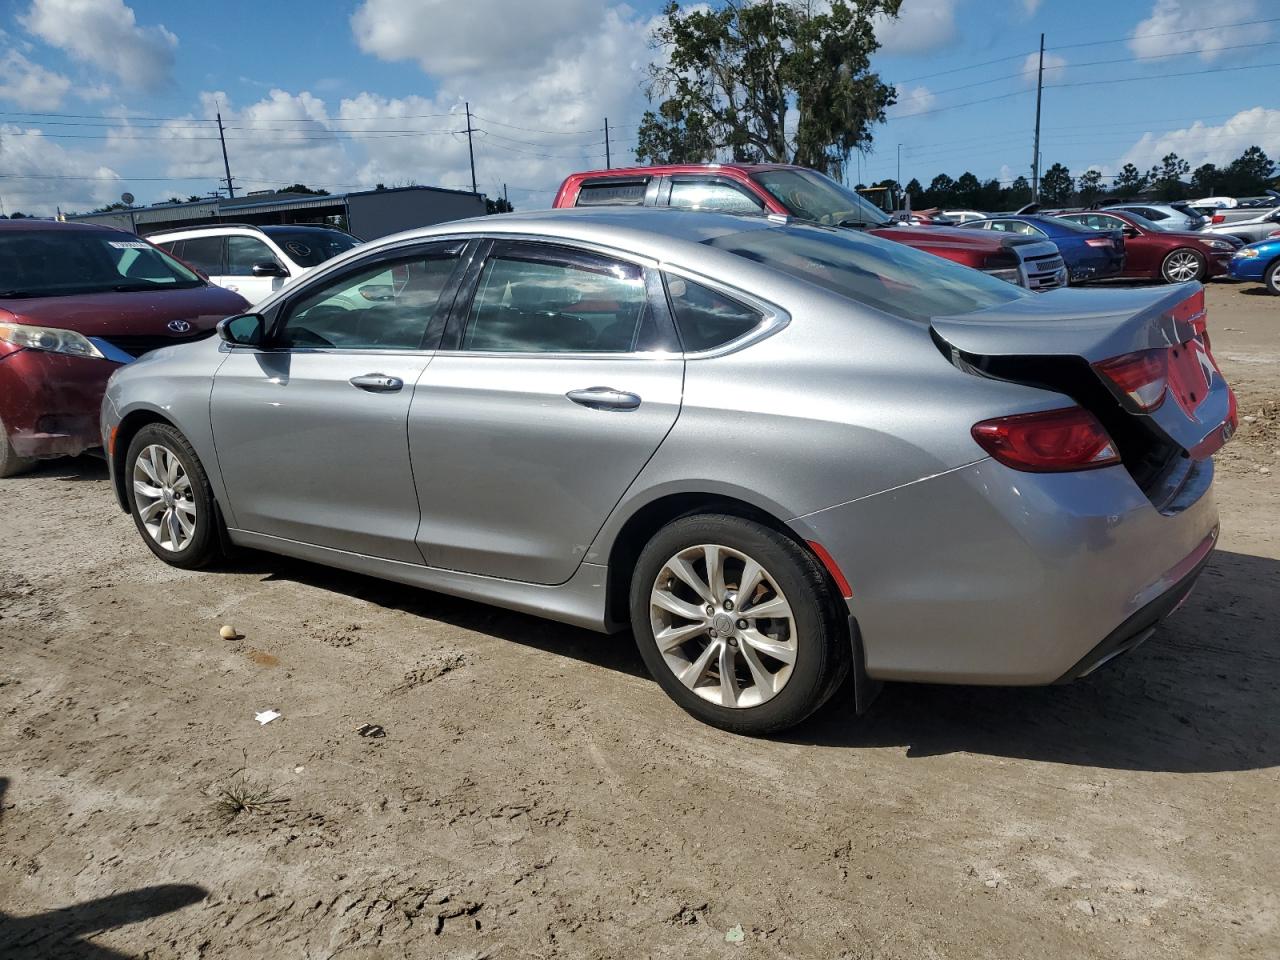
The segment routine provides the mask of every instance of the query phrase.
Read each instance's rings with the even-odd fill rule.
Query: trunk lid
[[[1051,389],[1068,395],[1100,419],[1120,447],[1123,458],[1140,483],[1179,453],[1200,461],[1212,455],[1234,433],[1237,417],[1235,396],[1212,356],[1206,325],[1203,289],[1198,283],[1158,289],[1061,290],[1033,298],[1024,298],[970,315],[934,318],[931,325],[934,339],[955,365],[974,374]],[[1103,369],[1103,363],[1143,352],[1165,372],[1164,388],[1145,410]]]

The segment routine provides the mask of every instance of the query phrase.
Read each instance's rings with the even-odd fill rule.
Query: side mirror
[[[289,271],[276,261],[273,260],[254,263],[251,268],[251,272],[254,277],[285,277],[289,276]]]
[[[248,346],[260,346],[265,336],[265,322],[262,315],[251,313],[224,318],[216,326],[217,333],[223,341],[233,345]]]
[[[1131,238],[1141,236],[1140,232],[1134,227],[1128,226],[1123,229],[1124,237]]]

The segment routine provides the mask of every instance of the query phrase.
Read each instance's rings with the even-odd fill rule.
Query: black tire
[[[1270,264],[1264,274],[1263,279],[1263,283],[1268,292],[1273,295],[1280,295],[1280,258]]]
[[[1205,256],[1199,251],[1189,248],[1177,248],[1166,255],[1161,264],[1160,276],[1163,282],[1172,284],[1186,282],[1198,281],[1203,283],[1207,277],[1207,262]],[[1176,279],[1170,275],[1171,261],[1175,258],[1180,257],[1190,254],[1198,264],[1195,276],[1182,280]]]
[[[131,513],[143,541],[156,556],[170,565],[185,569],[201,569],[221,558],[221,526],[223,522],[203,467],[194,450],[181,432],[169,424],[153,423],[143,427],[132,439],[124,459],[123,478]],[[136,462],[142,451],[151,446],[161,446],[177,459],[190,482],[189,502],[195,507],[194,530],[182,548],[175,550],[163,545],[148,530],[141,515],[133,480]]]
[[[847,675],[851,661],[846,614],[823,567],[811,553],[780,532],[757,522],[729,515],[697,515],[677,519],[659,531],[643,549],[633,571],[630,598],[632,624],[639,650],[651,674],[662,688],[684,710],[701,721],[735,733],[758,736],[779,732],[800,723],[825,704]],[[658,648],[650,613],[650,597],[661,571],[678,553],[702,544],[716,544],[744,554],[764,568],[788,602],[795,625],[795,658],[789,677],[771,698],[750,707],[728,707],[708,701],[681,682]],[[690,639],[695,648],[707,645],[702,633]]]
[[[31,470],[37,462],[34,458],[21,457],[16,454],[9,440],[7,431],[4,426],[3,422],[0,422],[0,478],[13,477]]]

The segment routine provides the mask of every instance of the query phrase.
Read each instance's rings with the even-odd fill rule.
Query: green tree
[[[928,207],[950,207],[955,205],[955,181],[946,174],[940,174],[934,177],[926,193]]]
[[[972,172],[966,171],[955,180],[955,199],[957,204],[963,207],[978,207],[982,187],[981,183]]]
[[[1057,206],[1068,203],[1072,195],[1074,183],[1068,168],[1060,163],[1054,163],[1044,174],[1041,183],[1041,199],[1048,204]]]
[[[1138,194],[1147,184],[1147,176],[1141,173],[1133,163],[1126,163],[1113,181],[1114,191],[1119,196],[1130,196]]]
[[[281,188],[275,192],[282,193],[291,193],[322,196],[329,195],[329,191],[322,189],[314,189],[300,183],[296,183],[289,186]]]
[[[925,209],[928,205],[926,202],[927,197],[926,192],[919,180],[913,177],[906,185],[905,192],[911,199],[913,209]]]
[[[1078,190],[1081,203],[1089,206],[1105,193],[1105,188],[1100,170],[1092,168],[1078,178]]]
[[[839,176],[851,152],[871,145],[871,127],[885,119],[885,108],[895,102],[894,90],[871,70],[870,57],[878,48],[872,19],[878,14],[896,17],[902,0],[834,0],[819,7],[808,0],[728,1],[716,6],[684,10],[672,0],[651,39],[664,55],[650,67],[649,98],[659,101],[657,110],[646,111],[639,128],[637,158],[652,162],[701,162],[723,154],[737,161],[791,162]]]
[[[1228,194],[1237,196],[1257,194],[1270,187],[1276,174],[1276,166],[1259,146],[1253,145],[1246,149],[1241,156],[1231,162],[1224,172],[1224,185]]]
[[[1155,192],[1156,198],[1162,200],[1175,200],[1184,198],[1186,189],[1180,178],[1190,172],[1190,165],[1172,152],[1163,157],[1160,164],[1153,165],[1148,175],[1148,179]]]
[[[1029,180],[1023,175],[1018,175],[1012,182],[1008,191],[1005,205],[1015,208],[1022,206],[1030,202],[1031,198],[1031,186]]]
[[[92,211],[94,213],[102,213],[120,210],[127,210],[131,208],[128,205],[122,202],[117,201],[103,206]]]
[[[493,199],[485,197],[486,214],[496,214],[513,212],[515,207],[504,197]]]
[[[1205,163],[1193,171],[1191,175],[1191,191],[1194,197],[1202,197],[1212,195],[1222,175],[1214,163]]]

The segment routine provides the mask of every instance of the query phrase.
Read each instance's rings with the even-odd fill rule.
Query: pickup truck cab
[[[776,164],[706,164],[653,166],[579,172],[567,177],[557,192],[553,207],[620,205],[666,207],[726,213],[785,215],[826,225],[857,229],[940,256],[1038,292],[1067,285],[1067,271],[1056,245],[1049,241],[1017,236],[996,237],[979,231],[898,223],[888,218],[880,209],[832,179],[804,167]]]

